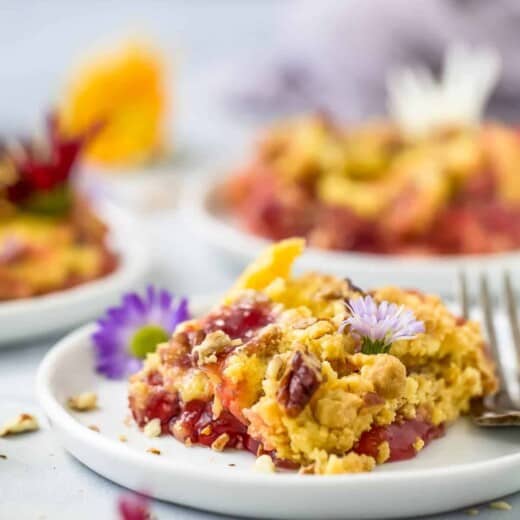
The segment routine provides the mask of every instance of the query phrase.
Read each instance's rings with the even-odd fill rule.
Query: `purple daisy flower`
[[[395,304],[384,301],[377,304],[371,296],[351,299],[346,305],[351,314],[340,326],[341,333],[348,325],[353,335],[361,339],[361,352],[368,354],[387,353],[393,342],[402,339],[412,339],[418,334],[425,332],[424,322],[416,320],[413,312]]]
[[[124,377],[136,372],[142,365],[142,361],[149,352],[154,352],[158,344],[167,341],[178,324],[190,318],[187,299],[183,298],[176,302],[174,296],[165,290],[159,290],[150,285],[144,297],[134,293],[129,293],[123,296],[121,306],[107,309],[104,316],[97,320],[98,328],[92,335],[96,360],[96,370],[110,378],[115,379]]]

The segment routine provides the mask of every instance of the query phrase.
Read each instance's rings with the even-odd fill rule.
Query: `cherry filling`
[[[213,418],[212,403],[200,400],[194,400],[185,404],[182,411],[179,416],[171,421],[170,426],[170,430],[178,440],[185,442],[188,440],[192,443],[197,443],[207,446],[211,446],[223,433],[229,437],[224,447],[243,449],[247,449],[251,445],[250,441],[250,437],[247,433],[247,426],[242,423],[226,410],[222,410],[217,418]]]
[[[426,446],[431,440],[441,437],[444,433],[444,425],[435,426],[421,419],[415,419],[397,423],[384,426],[376,426],[362,434],[357,444],[353,450],[360,454],[365,454],[377,458],[379,445],[385,441],[389,443],[390,449],[390,456],[388,461],[398,461],[413,458],[417,452],[414,446],[418,437],[421,438]]]
[[[260,301],[252,299],[245,299],[237,302],[230,306],[225,306],[206,317],[203,321],[203,328],[206,334],[220,329],[227,334],[231,339],[241,339],[245,341],[252,338],[256,330],[273,322],[274,318],[271,304],[267,301]]]
[[[153,419],[158,418],[161,423],[161,431],[166,434],[169,430],[169,425],[171,420],[179,415],[181,411],[181,405],[177,395],[158,388],[148,399],[147,406],[143,409],[136,408],[132,395],[130,398],[130,408],[136,422],[140,427],[144,427],[146,423]]]

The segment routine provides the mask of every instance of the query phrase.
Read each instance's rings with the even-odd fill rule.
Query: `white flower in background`
[[[445,55],[441,77],[436,81],[431,72],[424,67],[407,68],[391,71],[387,79],[388,98],[387,103],[389,114],[406,135],[421,136],[439,128],[453,125],[464,126],[477,125],[482,119],[487,102],[500,77],[501,60],[497,51],[490,48],[471,48],[459,44],[450,48]]]

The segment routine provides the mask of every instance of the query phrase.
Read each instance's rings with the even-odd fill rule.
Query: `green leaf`
[[[30,212],[48,216],[57,216],[62,215],[68,212],[72,205],[72,192],[67,184],[61,184],[50,190],[34,192],[24,204],[24,208]]]

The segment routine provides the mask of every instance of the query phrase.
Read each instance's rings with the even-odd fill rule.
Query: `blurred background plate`
[[[437,256],[421,257],[367,254],[307,248],[298,265],[301,269],[320,271],[351,278],[358,286],[369,288],[383,285],[398,285],[408,288],[414,288],[452,298],[456,293],[457,275],[462,269],[466,272],[470,283],[474,283],[482,272],[486,272],[497,290],[504,268],[516,274],[520,271],[520,252],[481,255]],[[241,229],[236,219],[231,216],[219,199],[218,184],[215,180],[191,185],[189,191],[190,195],[185,203],[193,208],[193,220],[200,233],[209,244],[225,255],[238,266],[242,268],[257,257],[262,250],[270,244],[269,240],[261,238]]]
[[[109,305],[116,302],[125,290],[133,289],[142,282],[150,266],[149,248],[135,219],[125,211],[115,206],[104,203],[96,206],[96,211],[107,225],[109,229],[109,245],[119,256],[119,266],[112,274],[100,279],[62,291],[42,296],[0,303],[0,348],[9,346],[14,342],[65,330],[100,315]]]

